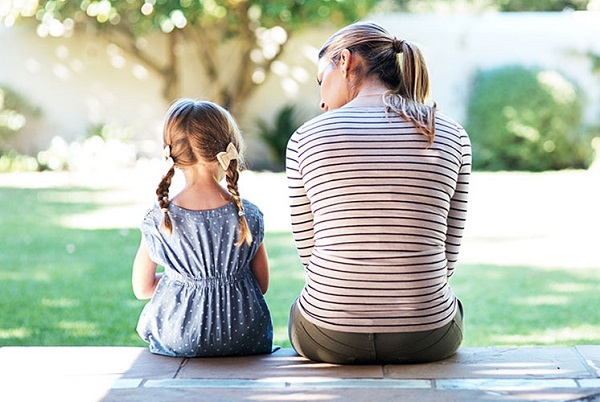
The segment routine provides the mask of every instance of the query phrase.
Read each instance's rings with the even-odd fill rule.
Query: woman
[[[341,29],[326,41],[319,53],[317,77],[321,92],[321,108],[326,112],[302,125],[290,138],[287,153],[287,171],[290,194],[292,227],[296,245],[306,272],[306,283],[290,312],[289,333],[291,344],[299,354],[313,360],[341,364],[376,364],[425,362],[442,359],[454,354],[462,342],[463,322],[462,306],[448,282],[455,269],[465,222],[471,161],[470,139],[463,128],[425,103],[429,89],[428,72],[421,53],[414,44],[395,38],[379,25],[369,22],[359,22]]]

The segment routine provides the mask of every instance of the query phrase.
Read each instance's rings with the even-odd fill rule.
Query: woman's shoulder
[[[462,131],[464,130],[463,125],[458,122],[457,121],[441,112],[437,111],[436,110],[435,117],[436,125],[438,125],[446,128],[451,130]]]
[[[370,121],[378,120],[386,118],[387,114],[384,108],[375,107],[363,108],[354,107],[352,108],[340,108],[331,110],[315,116],[304,123],[296,130],[296,134],[301,135],[305,135],[317,131],[321,131],[325,126],[328,129],[339,129],[348,126],[353,126],[357,123],[362,122],[368,123]]]

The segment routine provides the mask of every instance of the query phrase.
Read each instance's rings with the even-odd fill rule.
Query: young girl
[[[141,225],[142,240],[133,264],[132,281],[134,294],[139,299],[151,299],[142,311],[137,327],[138,334],[147,342],[152,353],[183,357],[241,355],[271,352],[273,328],[269,311],[263,295],[268,289],[269,273],[267,253],[263,243],[264,227],[262,212],[252,203],[241,199],[238,189],[239,167],[241,163],[241,135],[233,118],[225,109],[211,102],[183,99],[174,103],[168,112],[164,128],[164,156],[172,164],[157,188],[158,203],[146,215]],[[182,170],[185,180],[184,189],[171,199],[169,189],[176,167]],[[158,264],[164,267],[164,274],[156,273]],[[226,177],[227,190],[219,184]]]

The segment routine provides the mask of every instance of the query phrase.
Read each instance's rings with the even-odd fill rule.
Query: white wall
[[[440,108],[459,120],[464,120],[470,79],[477,69],[485,69],[508,64],[519,64],[558,70],[577,82],[587,93],[589,101],[586,117],[590,120],[600,120],[600,76],[591,75],[591,60],[584,55],[590,51],[600,56],[600,12],[562,12],[558,13],[494,13],[479,15],[382,15],[371,17],[397,36],[420,44],[427,60],[432,80],[432,98],[436,100]]]
[[[120,127],[130,127],[142,133],[155,131],[161,121],[163,105],[157,80],[134,63],[119,56],[117,51],[92,35],[84,38],[39,38],[30,30],[20,26],[9,29],[0,25],[0,83],[11,87],[27,97],[31,102],[41,108],[41,121],[35,125],[36,131],[23,133],[34,136],[35,142],[21,142],[21,148],[28,150],[38,150],[47,148],[51,138],[58,135],[70,140],[78,139],[86,134],[89,124],[111,124]]]
[[[92,122],[134,128],[138,143],[148,145],[147,152],[159,152],[162,119],[167,106],[160,93],[161,85],[156,77],[94,36],[71,38],[40,38],[24,27],[6,28],[0,25],[0,84],[10,85],[42,108],[43,120],[28,128],[30,136],[35,130],[35,141],[21,143],[21,149],[31,152],[47,148],[52,137],[59,135],[71,140],[81,137]],[[576,81],[586,90],[589,100],[586,116],[591,122],[600,120],[600,77],[592,75],[590,59],[583,55],[589,51],[600,55],[600,13],[586,12],[566,12],[562,13],[516,13],[472,15],[431,15],[397,14],[374,15],[370,19],[379,22],[398,37],[419,44],[427,60],[432,81],[432,98],[445,113],[460,121],[465,119],[465,105],[471,77],[477,69],[516,63],[557,69]],[[276,64],[273,74],[247,104],[245,115],[237,117],[246,136],[248,145],[248,159],[256,166],[265,166],[266,148],[256,138],[255,123],[258,118],[269,119],[286,103],[295,103],[307,118],[318,113],[319,94],[315,79],[316,53],[322,42],[336,30],[321,28],[291,38],[281,62]],[[198,68],[192,61],[185,67],[184,86],[194,92],[185,96],[202,97],[203,80],[197,76]],[[152,43],[160,55],[161,43]]]

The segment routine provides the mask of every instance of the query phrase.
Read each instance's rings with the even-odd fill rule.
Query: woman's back
[[[300,306],[308,318],[326,328],[359,332],[391,332],[401,330],[417,331],[440,327],[452,319],[456,309],[455,297],[446,282],[455,266],[466,210],[466,189],[468,174],[462,179],[461,170],[470,156],[468,136],[459,125],[440,115],[436,116],[434,141],[430,146],[426,137],[415,129],[414,124],[380,107],[354,108],[349,107],[334,110],[317,117],[300,127],[290,141],[288,157],[288,173],[292,190],[299,189],[292,206],[293,227],[303,262],[307,265],[307,282],[300,299]]]

